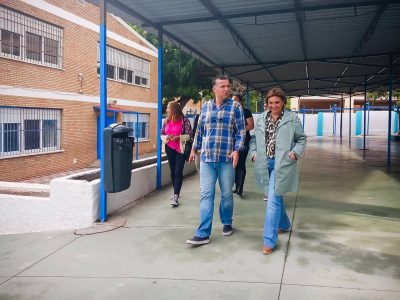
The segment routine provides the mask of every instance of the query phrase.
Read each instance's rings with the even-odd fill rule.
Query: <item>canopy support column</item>
[[[262,91],[261,94],[261,104],[260,111],[263,112],[264,112],[264,95]]]
[[[391,141],[392,135],[391,135],[392,109],[392,83],[393,79],[392,68],[392,56],[390,56],[389,78],[389,99],[388,97],[389,102],[388,111],[389,115],[388,116],[388,137],[387,156],[387,167],[390,168],[391,154]]]
[[[249,83],[247,83],[246,88],[246,108],[249,109],[249,100],[250,96],[249,91]]]
[[[352,107],[352,91],[350,88],[349,95],[349,145],[351,145],[351,134],[352,132],[351,127]]]
[[[161,190],[161,176],[162,172],[161,165],[161,140],[160,135],[161,137],[162,117],[162,106],[163,92],[162,87],[163,87],[162,83],[163,75],[163,30],[159,28],[158,33],[158,97],[157,120],[157,177],[156,188]]]
[[[359,150],[363,150],[363,157],[365,160],[365,151],[369,149],[366,148],[366,134],[367,136],[366,130],[367,120],[366,116],[367,102],[367,77],[365,74],[364,89],[364,96],[363,115],[363,148]]]
[[[101,0],[100,3],[100,50],[100,108],[100,138],[99,136],[100,144],[100,194],[99,213],[101,222],[105,222],[107,219],[107,194],[104,188],[104,179],[105,175],[104,164],[104,153],[105,149],[104,144],[104,131],[106,123],[107,103],[107,74],[106,41],[106,33],[107,29],[106,24],[106,0]]]
[[[343,93],[341,96],[341,100],[340,117],[340,141],[342,144],[342,140],[343,132],[342,134],[343,124],[343,118],[344,102]]]

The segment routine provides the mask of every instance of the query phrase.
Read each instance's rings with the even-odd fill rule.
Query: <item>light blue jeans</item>
[[[269,247],[274,248],[276,245],[278,237],[278,230],[281,229],[286,230],[290,229],[291,224],[289,219],[287,215],[283,199],[283,196],[275,194],[275,178],[274,174],[275,160],[273,159],[268,159],[269,182],[269,186],[267,207],[265,220],[264,227],[264,245]]]
[[[231,162],[227,163],[214,163],[200,162],[200,184],[201,188],[200,211],[200,224],[195,234],[197,237],[209,237],[211,234],[214,208],[215,188],[217,179],[218,179],[221,193],[219,211],[220,219],[223,225],[232,225],[233,207],[233,197],[232,188],[234,181],[235,172]]]

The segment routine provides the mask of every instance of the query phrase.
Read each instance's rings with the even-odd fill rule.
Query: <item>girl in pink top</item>
[[[178,102],[169,102],[166,109],[167,117],[161,129],[161,138],[163,142],[163,147],[167,156],[171,173],[171,179],[174,189],[174,193],[171,197],[171,204],[174,208],[179,205],[179,196],[183,180],[183,171],[185,160],[183,152],[184,152],[186,142],[192,138],[192,131],[190,121],[186,118],[185,118]]]

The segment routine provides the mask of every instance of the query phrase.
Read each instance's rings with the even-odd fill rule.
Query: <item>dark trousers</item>
[[[246,146],[245,150],[243,150],[239,151],[239,158],[238,163],[236,169],[237,170],[246,170],[246,161],[248,154],[249,150]]]
[[[239,156],[238,163],[235,170],[235,191],[238,195],[242,195],[244,182],[245,181],[246,171],[246,161],[248,154],[248,147],[247,147],[243,150],[239,151]]]
[[[165,145],[165,148],[168,160],[171,173],[170,174],[172,182],[174,189],[174,194],[180,195],[180,192],[183,180],[183,170],[185,162],[184,155],[172,149],[167,145]]]

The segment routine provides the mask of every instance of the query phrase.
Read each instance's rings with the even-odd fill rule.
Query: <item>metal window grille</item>
[[[150,87],[150,61],[148,61],[130,54],[109,46],[107,46],[107,78],[113,79],[119,81],[133,84],[145,87]],[[99,47],[98,50],[98,61],[100,60],[99,55]],[[99,68],[98,66],[97,74],[100,74]]]
[[[28,15],[16,11],[7,7],[0,5],[0,57],[15,59],[27,62],[58,68],[62,68],[63,38],[63,29],[57,26]]]
[[[0,109],[0,157],[4,157],[34,153],[54,151],[61,149],[61,110],[57,109],[28,108],[18,107],[12,107],[2,106]]]
[[[129,136],[140,139],[138,141],[147,140],[149,139],[149,126],[150,114],[142,113],[123,113],[122,118],[122,122],[127,126],[133,129],[133,133],[132,131]]]

